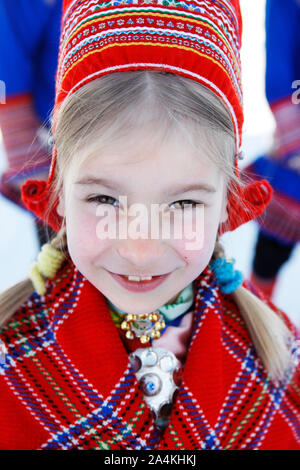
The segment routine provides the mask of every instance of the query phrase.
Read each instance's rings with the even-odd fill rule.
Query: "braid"
[[[0,294],[0,328],[3,326],[35,290],[32,282],[30,278],[24,280],[17,283]],[[48,250],[54,249],[58,251],[54,257],[59,257],[62,263],[68,256],[66,233],[64,226],[51,241],[48,245]],[[44,279],[40,273],[33,267],[33,276],[42,292],[44,286]],[[59,267],[59,262],[56,266]]]
[[[67,257],[67,243],[66,232],[65,227],[62,227],[62,228],[50,242],[50,245],[54,248],[64,253],[65,257]]]
[[[238,307],[241,316],[245,322],[247,328],[258,356],[264,365],[271,379],[276,383],[281,380],[286,380],[294,367],[294,360],[292,352],[293,339],[290,331],[278,314],[265,302],[241,285],[230,292],[233,300]],[[226,261],[225,250],[217,238],[212,258],[212,260],[218,260],[222,258]],[[219,287],[222,291],[222,282]],[[212,261],[213,265],[217,261]]]
[[[214,258],[212,259],[225,258],[225,251],[219,239],[217,239],[216,242],[213,254],[212,256]]]

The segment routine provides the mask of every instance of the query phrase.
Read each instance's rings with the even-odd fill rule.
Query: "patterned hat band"
[[[65,12],[62,22],[62,30],[59,61],[56,80],[58,93],[56,101],[56,105],[84,84],[105,74],[119,71],[148,69],[168,71],[188,77],[205,85],[221,98],[231,115],[235,130],[236,144],[236,153],[240,152],[243,117],[240,54],[240,38],[241,22],[239,8],[235,8],[235,2],[226,1],[142,0],[117,0],[111,1],[83,0],[83,1],[64,1]]]
[[[86,83],[109,73],[136,70],[152,70],[163,71],[180,75],[200,83],[208,88],[221,99],[230,114],[234,128],[236,155],[241,157],[241,151],[243,119],[243,102],[240,55],[242,24],[239,0],[64,0],[57,73],[53,128],[55,130],[58,109],[63,101]],[[230,214],[227,226],[222,228],[220,234],[228,230],[233,230],[238,226],[262,213],[271,197],[271,189],[267,182],[257,182],[245,191],[238,189],[239,198],[242,205],[237,212]],[[56,163],[56,146],[53,145],[52,160],[48,182],[39,182],[32,180],[23,186],[22,199],[27,207],[44,220],[48,207]],[[56,214],[56,204],[50,214],[49,223],[55,231],[61,227],[61,218]],[[236,174],[238,177],[238,157],[235,161]],[[233,201],[235,212],[239,203]]]

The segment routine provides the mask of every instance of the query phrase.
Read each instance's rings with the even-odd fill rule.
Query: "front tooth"
[[[128,276],[128,280],[131,281],[140,281],[140,278],[135,276]]]
[[[152,276],[148,277],[144,277],[132,276],[128,276],[128,280],[131,281],[135,281],[140,282],[142,280],[151,280],[152,278]]]

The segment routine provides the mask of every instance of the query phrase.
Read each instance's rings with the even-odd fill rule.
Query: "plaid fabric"
[[[276,387],[270,380],[256,353],[244,323],[230,295],[222,294],[209,267],[194,281],[195,307],[193,318],[193,331],[183,374],[183,381],[173,409],[169,425],[162,434],[155,428],[153,419],[143,397],[120,336],[110,316],[105,297],[83,277],[71,262],[67,261],[53,280],[49,281],[46,294],[42,297],[35,293],[21,306],[1,332],[1,338],[7,349],[6,360],[0,367],[0,449],[142,449],[146,450],[159,449],[193,450],[212,449],[300,449],[299,391],[300,387],[299,371]],[[277,311],[297,337],[297,331],[282,312]]]

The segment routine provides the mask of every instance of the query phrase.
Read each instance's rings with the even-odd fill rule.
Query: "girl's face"
[[[111,145],[108,150],[103,150],[87,160],[78,171],[67,171],[64,182],[64,194],[60,199],[58,211],[66,220],[68,247],[73,262],[82,274],[117,307],[128,313],[148,313],[176,298],[179,292],[195,279],[209,263],[214,249],[219,224],[227,219],[226,204],[226,181],[219,169],[205,157],[204,149],[201,156],[195,154],[195,150],[178,133],[162,145],[154,145],[149,131],[134,137],[134,145],[130,151],[128,145]],[[132,292],[118,282],[111,273],[126,275],[156,276],[162,274],[170,273],[163,283],[149,291]],[[162,217],[158,223],[159,234],[152,237],[153,223],[153,207],[160,207],[166,221],[170,220],[168,235],[162,235]],[[191,231],[196,229],[196,213],[198,213],[204,238],[202,247],[191,250]],[[193,204],[193,208],[189,207],[190,218],[178,237],[173,234],[179,219],[183,220],[184,206]],[[127,222],[127,231],[119,236],[120,224]],[[142,232],[138,220],[148,224],[146,231]],[[139,203],[138,212],[130,213],[135,203]],[[125,215],[126,198],[129,215]],[[104,218],[108,224],[103,223]]]

